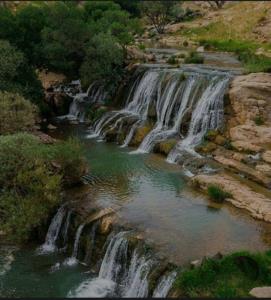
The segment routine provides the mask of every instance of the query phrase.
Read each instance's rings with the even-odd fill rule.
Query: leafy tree
[[[47,23],[47,10],[48,10],[46,6],[36,6],[32,4],[21,7],[16,13],[16,24],[18,29],[17,36],[16,45],[24,52],[26,56],[32,64],[39,67],[43,65],[43,62],[41,50],[41,33],[43,29]]]
[[[124,61],[124,54],[123,50],[119,45],[117,39],[111,35],[107,33],[100,33],[93,37],[86,48],[86,56],[82,65],[80,69],[80,74],[84,85],[87,85],[92,82],[96,80],[107,82],[107,83],[113,79],[117,82],[120,78],[122,74],[122,68]]]
[[[1,52],[0,61],[0,90],[9,92],[18,93],[22,95],[26,98],[30,100],[34,103],[39,106],[41,112],[45,112],[45,106],[43,101],[44,97],[41,84],[33,68],[29,65],[22,52],[12,46],[9,42],[4,40],[0,40],[0,54]]]
[[[86,13],[87,19],[92,21],[96,21],[103,17],[104,13],[107,11],[111,11],[120,10],[120,6],[117,4],[111,1],[88,1],[84,4],[84,8]]]
[[[12,14],[11,10],[5,7],[1,7],[0,5],[0,39],[5,39],[10,41],[11,43],[16,44],[17,35],[18,29],[16,22],[15,16]]]
[[[139,0],[114,0],[115,3],[119,4],[122,9],[128,11],[132,16],[139,17],[140,15]]]
[[[0,134],[5,134],[14,133],[20,131],[25,131],[32,130],[35,122],[37,111],[36,107],[30,102],[26,100],[21,96],[17,94],[14,94],[6,92],[0,92]]]
[[[64,3],[58,2],[50,7],[48,18],[48,26],[43,29],[42,34],[42,40],[43,54],[49,67],[55,71],[59,71],[71,76],[76,76],[85,55],[84,48],[91,36],[91,31],[88,25],[84,21],[83,10],[75,6],[67,5]]]
[[[146,15],[151,23],[160,34],[164,33],[165,27],[172,19],[172,10],[173,6],[177,3],[174,1],[168,1],[164,0],[166,1],[145,1],[141,2],[141,11],[142,15]]]

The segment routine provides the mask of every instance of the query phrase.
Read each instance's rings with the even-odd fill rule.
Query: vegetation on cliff
[[[0,195],[0,227],[7,239],[12,241],[21,242],[25,241],[31,238],[31,233],[41,225],[46,223],[53,210],[62,202],[61,191],[65,184],[72,184],[78,182],[85,171],[85,165],[80,145],[78,141],[72,140],[65,142],[61,142],[51,145],[42,144],[38,138],[28,133],[18,133],[12,135],[0,136],[0,184],[1,188]]]

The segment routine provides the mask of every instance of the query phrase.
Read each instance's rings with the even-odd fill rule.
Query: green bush
[[[22,52],[13,46],[7,41],[3,40],[0,40],[0,54],[1,52],[0,61],[0,90],[20,94],[35,104],[39,107],[41,112],[45,112],[46,109],[44,100],[44,96],[41,84],[33,68],[29,65]]]
[[[214,185],[210,185],[207,190],[208,194],[212,200],[216,201],[214,202],[219,202],[219,203],[223,202],[226,198],[230,198],[231,196],[231,194],[224,191],[219,187]]]
[[[254,119],[255,124],[259,126],[264,124],[264,119],[260,116],[256,116]]]
[[[176,60],[175,56],[170,56],[167,60],[166,62],[169,64],[174,64],[172,65],[177,64],[178,61]]]
[[[203,64],[204,60],[204,58],[196,52],[195,51],[191,51],[193,52],[190,52],[189,56],[185,58],[184,62],[186,63],[197,64]]]
[[[0,227],[6,235],[7,239],[18,242],[23,242],[27,240],[31,237],[31,233],[41,225],[46,223],[53,210],[61,202],[61,189],[63,184],[69,183],[73,183],[75,179],[78,181],[85,171],[84,162],[82,156],[82,151],[78,142],[74,140],[48,145],[42,144],[38,138],[30,134],[24,133],[19,133],[11,135],[0,136]]]
[[[187,269],[180,273],[176,279],[175,286],[183,292],[186,296],[193,297],[234,297],[247,297],[250,290],[256,286],[261,286],[270,285],[271,281],[270,266],[271,268],[271,260],[270,251],[262,254],[251,254],[247,252],[238,252],[226,256],[219,260],[213,259],[205,259],[200,267],[193,269]]]
[[[37,108],[30,102],[26,100],[20,95],[6,92],[0,92],[0,134],[7,134],[14,133],[20,131],[27,131],[32,130],[35,123],[35,119],[37,114]]]

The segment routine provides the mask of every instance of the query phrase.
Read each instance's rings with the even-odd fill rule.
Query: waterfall
[[[44,244],[42,245],[38,248],[38,252],[42,254],[47,253],[53,252],[57,249],[56,244],[57,238],[58,238],[61,227],[66,211],[64,206],[63,204],[58,210],[51,222],[47,232]]]
[[[125,285],[124,294],[123,292],[123,297],[129,297],[144,298],[148,296],[148,282],[147,277],[149,273],[151,265],[151,261],[147,260],[143,257],[139,257],[137,250],[135,250],[132,258],[127,277],[127,281]]]
[[[229,81],[229,76],[213,76],[198,102],[192,114],[187,136],[175,146],[175,147],[169,154],[167,158],[167,162],[173,163],[177,162],[177,160],[181,158],[184,152],[200,157],[199,153],[196,153],[194,149],[202,140],[204,136],[209,129],[217,129],[222,125],[224,112],[223,107],[223,97]]]
[[[90,234],[90,248],[88,252],[86,254],[84,260],[85,263],[89,263],[89,262],[91,259],[93,251],[95,245],[95,241],[96,233],[99,223],[99,221],[96,221],[92,226]]]
[[[81,224],[78,228],[76,232],[74,244],[72,255],[72,256],[65,260],[64,264],[70,266],[75,265],[77,262],[77,258],[79,247],[79,245],[81,234],[85,225],[86,224]]]
[[[182,119],[185,113],[194,100],[194,96],[198,90],[201,83],[199,76],[191,75],[184,81],[181,77],[179,73],[172,73],[171,77],[166,86],[163,92],[158,92],[157,106],[156,104],[157,121],[154,127],[144,139],[138,149],[132,153],[143,153],[150,152],[153,148],[156,143],[177,135],[181,125]]]
[[[177,275],[178,274],[174,271],[169,274],[162,277],[153,293],[153,297],[156,298],[162,298],[167,297],[168,293],[170,290],[175,279]]]
[[[69,211],[68,212],[64,226],[63,231],[63,243],[65,247],[65,245],[67,241],[68,235],[68,231],[70,223],[71,215],[71,213],[73,212]]]
[[[127,260],[128,241],[125,237],[126,232],[121,232],[117,234],[111,239],[111,240],[108,246],[104,257],[102,263],[99,274],[99,278],[108,279],[116,282],[118,276],[121,270],[123,261]]]
[[[70,82],[72,86],[77,86],[78,91],[79,92],[74,94],[71,92],[71,88],[68,87],[64,88],[64,93],[68,95],[70,97],[72,97],[72,103],[70,104],[69,113],[66,115],[57,117],[60,119],[77,120],[80,122],[84,122],[85,117],[86,105],[97,103],[101,103],[106,97],[107,95],[104,90],[103,86],[96,82],[91,83],[88,88],[86,92],[83,92],[80,80]]]
[[[157,70],[146,70],[143,75],[140,73],[132,86],[131,90],[127,99],[124,109],[117,111],[112,111],[107,113],[103,115],[101,119],[96,122],[93,127],[94,133],[87,137],[92,138],[100,136],[104,136],[104,132],[110,124],[112,126],[108,129],[115,129],[119,123],[125,118],[133,117],[135,120],[134,124],[138,124],[136,126],[140,124],[139,120],[142,121],[146,120],[149,106],[151,102],[156,91],[156,87],[159,82],[160,76],[160,72],[157,72]],[[135,126],[133,130],[131,136],[137,128]]]

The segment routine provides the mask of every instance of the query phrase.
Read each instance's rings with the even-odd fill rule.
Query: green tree
[[[96,80],[103,81],[107,83],[114,79],[114,82],[117,82],[121,77],[123,69],[122,67],[124,62],[124,54],[123,49],[119,46],[118,41],[115,37],[109,34],[105,33],[100,33],[93,37],[86,48],[86,56],[82,65],[80,69],[80,76],[84,85],[87,85]]]
[[[78,71],[85,55],[84,49],[91,36],[91,31],[88,25],[84,21],[83,10],[75,6],[68,5],[62,2],[58,2],[50,7],[48,18],[48,26],[43,29],[42,34],[42,40],[43,54],[47,62],[47,65],[53,70],[62,72],[73,77],[78,75]]]
[[[177,3],[174,1],[168,1],[164,0],[166,1],[143,1],[140,3],[141,13],[143,16],[146,15],[150,22],[160,34],[164,33],[165,27],[172,19],[172,10],[173,6]]]
[[[25,98],[30,100],[34,103],[39,106],[42,113],[46,110],[45,105],[43,101],[44,97],[42,87],[33,68],[29,65],[22,52],[16,48],[12,46],[9,42],[4,40],[0,40],[0,54],[1,52],[0,61],[0,90],[9,92],[18,93],[24,96]]]
[[[41,46],[41,33],[43,29],[47,23],[47,13],[48,9],[45,5],[41,6],[31,4],[24,6],[20,7],[16,13],[16,24],[18,29],[17,33],[17,37],[16,44],[25,54],[28,59],[32,65],[38,66],[42,66],[44,62],[42,57]]]

